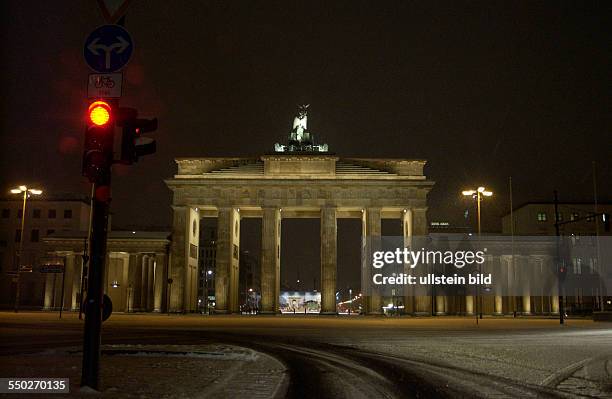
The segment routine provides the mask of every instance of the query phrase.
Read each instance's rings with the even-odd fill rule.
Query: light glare
[[[89,118],[92,123],[98,126],[102,126],[108,123],[110,119],[110,107],[107,102],[101,101],[96,101],[90,105],[89,110]]]

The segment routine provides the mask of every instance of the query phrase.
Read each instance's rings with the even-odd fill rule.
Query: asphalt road
[[[518,398],[561,397],[593,397],[612,398],[612,323],[595,323],[589,320],[570,320],[562,327],[553,319],[504,319],[485,318],[477,326],[472,318],[397,318],[288,316],[178,316],[136,314],[132,315],[115,314],[104,324],[102,341],[106,344],[196,344],[223,343],[248,347],[268,354],[283,362],[289,375],[289,383],[283,396],[294,398],[399,398],[426,397],[514,397]],[[82,324],[74,314],[67,314],[63,320],[57,320],[57,313],[34,313],[0,313],[0,354],[16,354],[37,352],[52,348],[81,345]]]

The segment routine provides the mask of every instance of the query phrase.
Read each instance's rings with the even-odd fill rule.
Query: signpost
[[[86,62],[93,70],[102,74],[116,72],[125,66],[131,57],[133,50],[133,43],[130,35],[122,26],[116,25],[103,25],[91,32],[87,38],[84,45],[84,57]]]
[[[85,61],[95,73],[88,77],[89,116],[85,136],[82,173],[93,183],[92,190],[89,254],[83,253],[83,264],[89,262],[87,269],[87,293],[85,305],[85,321],[83,341],[83,356],[81,378],[81,386],[86,386],[98,391],[99,383],[100,352],[102,322],[108,318],[112,311],[112,304],[109,297],[103,293],[103,283],[107,246],[107,235],[110,201],[112,164],[118,162],[114,158],[114,126],[121,126],[123,130],[121,144],[122,155],[120,162],[133,163],[141,156],[155,153],[155,142],[143,142],[139,134],[156,131],[157,127],[157,119],[138,119],[136,109],[120,108],[118,99],[122,94],[122,74],[118,73],[129,61],[132,55],[134,46],[131,36],[124,28],[125,20],[124,15],[130,0],[98,0],[98,4],[108,25],[101,26],[91,32],[84,42],[83,52]]]
[[[111,73],[109,74],[90,74],[88,78],[87,94],[89,98],[119,98],[122,94],[122,73]]]

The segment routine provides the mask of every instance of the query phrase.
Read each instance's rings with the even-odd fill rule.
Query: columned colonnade
[[[391,159],[341,159],[330,155],[266,155],[258,159],[236,158],[199,158],[177,159],[178,174],[165,182],[173,192],[173,218],[171,275],[174,282],[170,302],[170,311],[195,311],[197,304],[197,250],[200,217],[217,217],[217,240],[215,284],[216,311],[220,313],[234,313],[239,311],[238,288],[241,218],[262,218],[261,287],[261,313],[277,313],[279,309],[281,236],[281,222],[283,218],[319,218],[321,227],[321,313],[336,313],[337,247],[337,219],[342,218],[360,218],[364,237],[380,236],[382,218],[403,219],[405,234],[425,234],[427,229],[426,212],[426,195],[434,184],[423,176],[424,161]],[[383,298],[372,296],[368,305],[370,313],[379,313]],[[416,304],[426,301],[418,299]]]
[[[104,292],[110,297],[113,304],[113,311],[126,312],[161,312],[166,310],[166,297],[168,254],[168,233],[132,232],[111,232],[107,245],[108,249],[104,279]],[[60,273],[47,273],[45,277],[45,291],[43,308],[47,310],[60,309],[62,302],[62,280],[64,284],[63,306],[65,310],[78,310],[83,268],[83,237],[47,237],[45,243],[49,249],[49,256],[63,258],[65,263],[65,277]]]

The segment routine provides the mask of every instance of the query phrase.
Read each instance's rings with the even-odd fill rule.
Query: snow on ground
[[[103,345],[102,350],[100,392],[79,388],[82,354],[79,347],[49,350],[37,354],[6,356],[0,364],[0,375],[27,378],[42,377],[70,378],[70,395],[53,394],[53,398],[70,397],[93,398],[231,398],[235,397],[270,398],[282,393],[288,377],[284,366],[272,357],[246,348],[229,345]],[[40,394],[32,394],[24,397],[41,398]],[[16,397],[13,393],[1,397]]]

